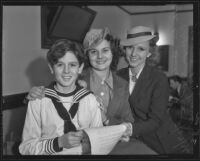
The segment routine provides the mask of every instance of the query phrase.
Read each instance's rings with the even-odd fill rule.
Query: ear
[[[54,72],[51,65],[49,63],[48,66],[50,70],[51,74],[55,73]]]
[[[79,68],[79,69],[78,73],[81,74],[83,70],[84,66],[84,63],[82,63]]]
[[[152,54],[149,52],[147,55],[147,57],[150,57]]]

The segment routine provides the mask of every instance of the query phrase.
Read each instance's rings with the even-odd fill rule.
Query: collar
[[[60,96],[62,97],[66,97],[73,96],[73,101],[71,102],[75,103],[78,102],[81,98],[90,93],[92,93],[85,88],[81,87],[77,85],[74,91],[71,92],[66,94],[65,93],[61,93],[59,92],[54,88],[55,82],[54,82],[52,83],[47,87],[45,89],[45,96],[52,98],[54,98],[58,101],[60,102],[61,100],[60,101]]]
[[[145,66],[143,66],[136,75],[137,80],[140,75],[144,67]],[[128,68],[129,70],[129,77],[130,79],[133,75],[133,74],[130,67]]]
[[[112,73],[110,70],[109,73],[105,80],[102,80],[92,69],[91,71],[91,76],[94,81],[100,83],[105,82],[109,87],[109,88],[113,89],[113,78]]]

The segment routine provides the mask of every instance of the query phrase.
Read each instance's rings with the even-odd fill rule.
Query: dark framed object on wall
[[[86,7],[76,6],[41,6],[41,47],[44,48],[48,49],[53,43],[56,39],[65,39],[63,38],[69,39],[75,41],[81,44],[94,19],[96,15],[96,12]]]
[[[170,45],[161,45],[158,47],[159,51],[160,59],[158,65],[159,68],[164,71],[168,71],[169,57],[169,55]]]

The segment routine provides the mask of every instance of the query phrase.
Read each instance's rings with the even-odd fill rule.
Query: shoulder
[[[129,79],[129,72],[128,67],[124,67],[126,68],[122,68],[120,69],[116,72],[117,76],[121,77],[121,78],[126,80],[127,82]]]
[[[85,77],[89,75],[90,75],[90,68],[89,67],[85,69],[84,69],[81,74],[81,76]]]
[[[84,102],[82,101],[87,102],[92,102],[96,101],[96,96],[91,92],[89,93],[79,101],[82,102],[80,101]]]
[[[87,89],[87,88],[79,86],[78,85],[78,90],[77,91],[74,95],[74,101],[80,101],[90,99],[92,99],[94,96],[92,91]]]
[[[45,97],[41,99],[36,98],[38,99],[33,100],[28,102],[28,108],[32,108],[34,110],[40,109],[41,106],[47,106],[51,101],[52,100],[46,97]]]
[[[79,103],[80,103],[80,106],[78,107],[90,110],[98,109],[100,107],[100,103],[97,98],[93,93],[91,93],[85,96],[85,97],[81,99]]]
[[[167,77],[165,73],[164,72],[160,70],[155,67],[147,66],[147,67],[149,71],[149,73],[152,78],[152,79],[160,81],[159,80],[167,81]]]
[[[123,68],[122,68],[116,71],[117,76],[118,75],[122,75],[129,70],[128,69],[127,67]]]
[[[112,71],[113,81],[114,84],[117,85],[121,86],[122,85],[127,85],[129,82],[121,76],[119,75],[118,71]],[[122,73],[123,73],[123,72],[122,71]]]

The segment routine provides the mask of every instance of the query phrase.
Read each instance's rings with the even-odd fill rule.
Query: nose
[[[102,53],[98,51],[97,56],[97,58],[102,58]]]
[[[136,54],[136,49],[134,48],[132,48],[131,52],[131,56],[135,56]]]
[[[65,65],[64,70],[65,73],[69,73],[69,66],[67,65]]]

